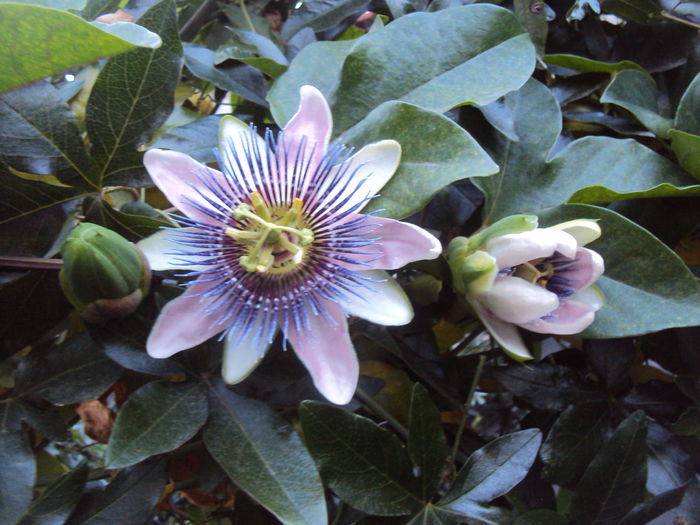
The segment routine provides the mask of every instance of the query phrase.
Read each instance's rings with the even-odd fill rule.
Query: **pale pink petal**
[[[151,269],[156,271],[180,269],[192,271],[205,269],[208,266],[200,266],[185,263],[182,256],[173,255],[173,251],[182,250],[183,246],[173,241],[177,234],[173,230],[167,229],[162,229],[138,242],[137,241],[136,245],[147,259]],[[198,259],[207,259],[210,257],[202,257],[188,256],[187,260],[193,262]],[[194,228],[181,228],[184,230],[194,231]]]
[[[597,252],[584,248],[578,248],[575,258],[576,262],[564,272],[561,275],[571,282],[571,287],[575,290],[580,290],[589,286],[597,280],[604,273],[604,262],[601,256]]]
[[[490,289],[477,295],[477,300],[485,306],[497,317],[507,322],[519,324],[535,320],[555,310],[559,305],[559,300],[556,294],[518,277],[508,276],[501,276],[496,278]]]
[[[340,300],[341,305],[348,314],[366,319],[374,323],[389,326],[405,325],[413,319],[413,309],[409,299],[401,287],[387,272],[380,270],[372,270],[359,273],[375,282],[366,282],[366,287],[356,287],[352,289],[359,295],[346,292],[346,299]]]
[[[227,188],[223,174],[216,170],[211,169],[193,159],[187,155],[174,151],[153,149],[146,152],[143,161],[146,168],[153,181],[175,207],[192,219],[221,227],[221,223],[211,217],[192,204],[192,200],[200,206],[207,209],[215,209],[212,205],[195,190],[193,186],[215,202],[221,204],[219,200],[203,186],[200,176],[204,176]]]
[[[276,320],[269,315],[259,312],[249,329],[242,323],[227,334],[224,343],[224,349],[222,367],[222,375],[225,382],[229,384],[235,384],[244,380],[248,375],[254,371],[265,355],[276,330]]]
[[[195,282],[184,294],[166,304],[158,317],[148,338],[146,348],[149,355],[156,358],[166,358],[176,353],[196,346],[222,331],[226,326],[215,324],[216,315],[205,315],[206,301],[199,295],[216,284],[209,282]]]
[[[333,205],[333,203],[344,203],[334,211],[338,214],[351,209],[377,194],[392,177],[399,165],[401,156],[401,147],[399,143],[393,140],[383,140],[365,146],[345,162],[333,168],[328,174],[319,187],[312,190],[314,194],[309,196],[307,200],[316,205]]]
[[[553,255],[556,251],[569,258],[574,258],[577,248],[576,239],[563,231],[554,229],[536,229],[530,231],[494,237],[487,242],[486,250],[497,260],[499,269],[509,268],[532,260]]]
[[[323,305],[332,322],[322,315],[315,315],[309,310],[310,330],[303,326],[298,332],[291,322],[286,335],[299,358],[308,370],[316,387],[329,401],[340,405],[347,404],[352,398],[356,388],[359,376],[359,367],[357,357],[349,336],[347,321],[339,306],[325,300]]]
[[[384,269],[388,270],[400,268],[411,262],[438,258],[442,250],[441,243],[437,238],[422,228],[409,223],[387,218],[368,216],[364,222],[368,225],[377,225],[367,236],[371,238],[377,237],[381,238],[376,244],[357,250],[371,252],[367,254],[348,255],[350,257],[368,264],[355,264],[338,261],[338,264],[355,271],[359,271],[371,269]],[[360,214],[348,214],[347,221],[352,221],[360,217]]]
[[[570,335],[579,333],[589,326],[595,320],[595,314],[588,306],[572,300],[565,301],[559,307],[545,318],[519,325],[526,329],[538,333],[560,335]]]
[[[300,88],[300,103],[298,111],[289,121],[284,129],[280,146],[283,152],[278,154],[286,158],[281,161],[286,163],[288,171],[292,170],[296,160],[302,156],[309,161],[310,170],[314,171],[321,161],[327,149],[332,130],[332,118],[330,109],[324,95],[316,88],[306,84]]]
[[[532,359],[532,357],[524,343],[515,325],[506,322],[498,318],[477,302],[473,302],[472,305],[476,313],[486,328],[506,353],[512,358],[520,361]]]

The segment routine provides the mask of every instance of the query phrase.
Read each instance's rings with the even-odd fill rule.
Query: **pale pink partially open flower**
[[[317,88],[303,86],[299,110],[276,138],[269,130],[263,138],[237,119],[224,116],[220,126],[219,172],[175,151],[149,150],[143,161],[155,184],[186,217],[178,219],[184,227],[161,231],[138,244],[155,270],[188,268],[193,279],[183,295],[167,304],[160,314],[146,344],[150,356],[164,358],[220,334],[224,341],[223,378],[230,383],[240,382],[254,369],[279,330],[310,372],[317,389],[332,402],[345,405],[355,392],[359,373],[357,358],[348,333],[347,315],[355,315],[383,325],[400,325],[409,322],[414,314],[405,293],[385,270],[397,269],[412,261],[437,257],[442,249],[438,240],[420,227],[359,212],[391,177],[400,163],[400,144],[390,139],[368,145],[355,153],[339,144],[329,145],[332,123],[328,104]]]
[[[463,284],[465,296],[486,327],[507,353],[518,359],[527,359],[531,357],[516,327],[543,334],[568,335],[580,333],[593,323],[596,311],[603,307],[603,295],[593,284],[604,272],[603,258],[595,251],[581,247],[600,236],[600,229],[595,221],[580,219],[547,228],[538,228],[490,237],[479,250],[472,250],[465,258],[463,270],[474,279]]]

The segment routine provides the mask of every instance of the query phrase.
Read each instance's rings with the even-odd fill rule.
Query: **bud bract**
[[[83,223],[74,229],[63,243],[61,250],[64,266],[60,273],[60,282],[65,295],[85,319],[94,322],[100,322],[110,318],[122,317],[130,314],[138,307],[150,284],[150,270],[145,260],[134,245],[115,232],[95,224]]]

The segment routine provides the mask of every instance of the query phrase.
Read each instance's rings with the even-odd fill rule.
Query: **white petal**
[[[361,296],[360,298],[346,291],[347,299],[340,300],[341,305],[348,314],[363,318],[375,323],[387,326],[397,326],[409,323],[413,317],[413,310],[410,300],[397,282],[386,272],[379,270],[371,270],[357,272],[378,282],[367,282],[368,289],[361,287],[352,288]]]
[[[499,269],[511,267],[539,258],[551,256],[556,251],[569,258],[574,258],[577,247],[576,239],[571,235],[560,230],[536,229],[530,231],[494,237],[487,242],[487,251],[497,260]]]
[[[254,371],[265,355],[270,345],[276,331],[276,320],[262,314],[258,314],[251,328],[246,332],[245,328],[240,326],[227,334],[224,343],[224,349],[222,367],[222,375],[225,382],[229,384],[235,384],[244,380],[248,375]]]
[[[365,146],[344,163],[333,169],[315,192],[322,200],[315,203],[320,204],[326,204],[339,203],[348,199],[336,213],[345,211],[377,194],[392,177],[399,165],[401,154],[401,147],[399,143],[393,140],[383,140]]]
[[[477,295],[477,299],[496,316],[510,323],[526,323],[548,314],[556,309],[559,305],[559,300],[556,294],[518,277],[503,276],[497,277],[490,289]]]
[[[488,331],[496,340],[504,351],[512,358],[520,361],[532,359],[532,357],[524,343],[515,326],[496,317],[477,302],[471,303],[478,316]]]
[[[206,268],[206,266],[190,265],[182,261],[182,256],[173,255],[174,251],[182,250],[183,246],[178,244],[172,240],[177,234],[172,230],[168,229],[161,229],[147,238],[143,239],[136,244],[147,259],[152,270],[156,271],[182,269],[192,271],[198,271]],[[188,256],[187,259],[194,261],[198,258]],[[195,231],[195,228],[181,228],[185,230]]]
[[[579,246],[583,246],[599,238],[601,234],[601,229],[597,222],[597,221],[586,219],[577,219],[555,225],[548,229],[555,229],[563,231],[573,236],[576,240]]]

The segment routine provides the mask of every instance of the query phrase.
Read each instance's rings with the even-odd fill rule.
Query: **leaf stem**
[[[253,24],[248,12],[247,8],[245,4],[245,0],[239,0],[240,6],[243,13],[243,15],[248,26],[251,32],[256,33],[258,33],[257,32]]]
[[[691,21],[681,17],[675,15],[670,12],[665,11],[661,11],[661,14],[663,17],[676,22],[687,25],[696,29],[700,29],[700,24]]]
[[[465,409],[462,415],[457,432],[450,457],[451,457],[453,462],[457,456],[464,429],[468,418],[468,414],[480,377],[482,373],[486,357],[485,355],[480,355],[478,364],[471,382],[470,389],[466,400],[464,404]]]
[[[368,394],[358,387],[356,391],[356,395],[364,405],[377,415],[385,419],[404,439],[408,439],[408,430],[399,421]]]
[[[200,6],[181,28],[179,32],[180,38],[184,41],[189,41],[196,35],[198,31],[215,11],[218,8],[216,0],[204,0]]]

